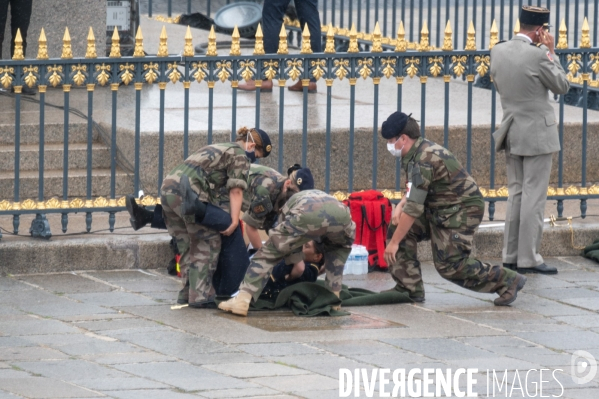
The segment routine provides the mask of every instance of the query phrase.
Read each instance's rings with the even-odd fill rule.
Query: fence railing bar
[[[87,127],[87,167],[86,190],[86,200],[91,202],[92,196],[92,178],[93,156],[93,128],[94,124],[93,117],[93,110],[94,84],[87,84],[88,94],[88,104]],[[87,232],[91,231],[92,219],[92,212],[86,212],[86,230]],[[138,187],[139,183],[139,169],[135,169],[135,179]],[[138,148],[136,148],[136,155],[135,166],[139,165],[139,161]],[[140,146],[136,136],[136,147]],[[42,180],[41,176],[39,180]]]
[[[377,186],[377,181],[378,147],[378,119],[379,97],[379,84],[375,82],[374,87],[374,95],[373,108],[374,112],[373,117],[373,134],[372,151],[373,157],[372,184],[372,189],[376,190]],[[375,71],[377,67],[375,64]]]
[[[69,116],[70,112],[69,110],[70,106],[69,102],[70,98],[70,85],[63,85],[64,97],[64,121],[63,154],[63,201],[68,201],[68,174],[69,164],[68,160],[69,150]],[[62,215],[62,230],[65,234],[67,230],[68,214],[64,213]],[[69,73],[65,73],[65,82],[66,80]]]
[[[163,181],[164,171],[164,154],[165,132],[165,119],[164,115],[165,105],[165,100],[166,82],[160,82],[160,106],[159,130],[158,159],[158,182],[157,193],[160,193]]]
[[[496,121],[496,90],[494,85],[492,85],[491,90],[491,117],[490,140],[490,189],[494,190],[495,186],[495,142],[493,136],[493,132],[495,131]],[[492,220],[494,219],[495,205],[495,201],[489,201],[489,219]]]
[[[302,132],[302,166],[305,167],[307,166],[308,136],[308,84],[310,84],[306,82],[303,86],[303,109]],[[308,66],[306,66],[306,71],[308,70]]]

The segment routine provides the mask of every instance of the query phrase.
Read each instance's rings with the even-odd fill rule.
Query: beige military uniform
[[[549,91],[558,94],[565,94],[569,89],[569,83],[558,58],[550,53],[545,45],[535,46],[529,38],[522,35],[517,35],[509,41],[497,44],[491,51],[491,77],[500,96],[503,112],[503,118],[500,128],[493,134],[497,153],[505,149],[509,196],[507,209],[503,251],[503,263],[517,263],[519,268],[530,268],[543,264],[543,259],[539,252],[542,235],[545,203],[552,162],[552,153],[560,150],[557,121],[553,107],[550,102]]]

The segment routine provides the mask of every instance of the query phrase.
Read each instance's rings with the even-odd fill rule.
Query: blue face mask
[[[255,163],[257,159],[254,151],[250,152],[245,150],[246,156],[251,162],[251,163]]]

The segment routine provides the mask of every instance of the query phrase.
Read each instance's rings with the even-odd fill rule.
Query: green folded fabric
[[[341,300],[324,286],[324,281],[319,280],[315,283],[305,282],[292,285],[281,291],[275,300],[260,299],[251,305],[251,310],[269,310],[278,309],[285,306],[291,308],[295,315],[300,316],[309,317],[322,315],[337,316],[349,315],[350,313],[343,310],[337,311],[332,309],[333,306],[341,304],[342,307],[357,306],[367,306],[387,304],[406,303],[412,302],[407,294],[396,291],[379,293],[374,292],[358,288],[350,288],[343,284],[340,296]]]
[[[584,256],[589,259],[596,260],[594,261],[599,262],[599,249],[595,249],[597,250],[593,250],[586,253],[585,254]]]
[[[583,249],[583,254],[585,257],[587,253],[590,252],[597,250],[599,250],[599,239],[598,239],[594,241],[594,243],[588,246]]]

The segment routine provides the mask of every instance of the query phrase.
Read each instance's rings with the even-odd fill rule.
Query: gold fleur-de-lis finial
[[[405,39],[405,31],[403,23],[403,21],[400,21],[399,27],[397,33],[397,41],[395,49],[396,52],[405,52],[407,49],[407,43]]]
[[[15,46],[13,55],[12,59],[15,60],[24,60],[23,43],[23,41],[20,30],[18,27],[17,32],[15,39]]]
[[[514,32],[513,30],[514,35],[517,35],[520,31],[520,24],[519,17],[516,21],[514,28]]]
[[[424,19],[421,32],[420,47],[420,51],[428,51],[430,50],[429,41],[429,32],[426,19],[425,21]]]
[[[109,56],[111,58],[119,58],[121,57],[120,48],[120,38],[119,36],[117,27],[115,26],[112,38],[111,50]]]
[[[591,46],[589,31],[589,26],[588,22],[587,17],[585,17],[582,26],[582,33],[580,45],[580,48],[590,48]]]
[[[240,44],[240,36],[239,31],[237,25],[235,25],[234,28],[232,35],[231,47],[230,51],[230,55],[234,56],[238,56],[241,55]]]
[[[349,35],[350,38],[349,47],[347,51],[349,53],[355,53],[359,52],[359,49],[357,39],[357,32],[354,24],[352,22],[352,24]]]
[[[71,39],[68,28],[67,26],[63,38],[63,46],[61,58],[66,59],[72,59],[73,57],[71,45]]]
[[[466,43],[465,50],[470,51],[475,51],[476,49],[475,29],[474,26],[473,22],[471,19],[467,32],[467,41]]]
[[[563,18],[560,24],[558,42],[556,46],[556,49],[564,49],[568,48],[567,27],[564,19]]]
[[[378,21],[377,21],[374,28],[373,32],[372,45],[371,52],[381,52],[383,51],[382,46],[382,36]]]
[[[499,39],[499,32],[497,27],[496,20],[494,19],[490,30],[490,34],[489,49],[491,49],[498,43]]]
[[[38,43],[39,43],[37,59],[44,60],[49,59],[48,53],[47,50],[47,41],[45,33],[44,28],[42,28],[41,31]]]
[[[444,33],[444,40],[442,50],[445,51],[452,51],[453,49],[453,44],[452,35],[453,33],[450,22],[448,19]]]
[[[255,45],[253,54],[256,55],[261,55],[265,54],[264,46],[263,41],[263,34],[261,26],[259,22],[255,36]]]
[[[216,36],[214,28],[214,26],[211,26],[211,29],[208,38],[208,45],[206,53],[206,56],[215,56],[217,55],[216,42]]]
[[[92,59],[98,58],[97,57],[97,55],[95,38],[92,27],[90,27],[89,30],[87,40],[87,45],[85,58]]]
[[[167,42],[168,38],[167,36],[166,27],[163,25],[159,39],[159,48],[157,53],[157,57],[167,57],[168,55],[168,46]]]
[[[145,52],[143,46],[143,37],[141,29],[141,26],[138,26],[138,27],[135,38],[135,44],[133,57],[143,57],[145,56]]]
[[[184,39],[185,41],[183,56],[188,57],[193,57],[195,52],[193,46],[193,38],[190,27],[188,24]]]
[[[335,34],[334,29],[331,22],[330,24],[329,22],[328,32],[327,30],[326,40],[325,53],[334,53],[336,52],[335,47]]]
[[[310,32],[308,28],[308,24],[307,23],[304,25],[304,29],[302,33],[302,45],[300,53],[303,54],[311,54],[312,52],[310,40]]]
[[[279,36],[279,44],[277,54],[288,54],[288,53],[287,32],[285,28],[285,24],[283,22]]]

